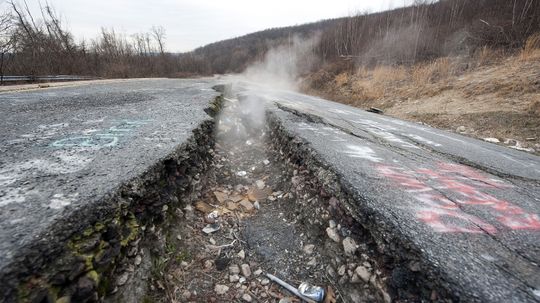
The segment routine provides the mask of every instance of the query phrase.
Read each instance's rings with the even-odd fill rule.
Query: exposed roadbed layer
[[[279,144],[292,159],[310,168],[314,177],[321,178],[321,169],[335,174],[339,188],[323,188],[338,198],[349,214],[369,232],[377,242],[381,254],[391,258],[388,267],[398,276],[407,277],[405,288],[417,288],[425,300],[433,299],[426,290],[435,290],[439,300],[490,302],[539,302],[540,270],[538,266],[540,259],[539,183],[540,161],[538,157],[430,128],[385,117],[304,95],[247,89],[243,94],[245,98],[259,98],[276,103],[269,110],[271,120],[281,132]]]
[[[209,114],[218,112],[218,93],[211,89],[214,80],[167,80],[159,79],[78,87],[58,88],[36,91],[1,94],[0,110],[1,146],[2,157],[0,164],[0,302],[54,300],[61,297],[68,297],[77,302],[93,301],[111,291],[113,283],[108,280],[126,264],[125,257],[132,257],[145,230],[163,221],[167,217],[168,207],[184,203],[181,199],[196,195],[198,180],[204,171],[209,148],[212,144],[213,119]]]

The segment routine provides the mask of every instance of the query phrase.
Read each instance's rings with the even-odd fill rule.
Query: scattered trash
[[[317,286],[312,285],[306,282],[302,282],[298,288],[299,293],[303,295],[303,296],[311,299],[317,302],[323,302],[325,296],[325,292],[324,288]]]
[[[206,221],[211,224],[216,223],[217,220],[219,216],[219,212],[216,210],[215,210],[211,212],[206,216],[207,220]]]
[[[260,209],[260,205],[258,201],[255,201],[253,204],[253,205],[258,211]]]
[[[500,140],[496,138],[490,137],[486,138],[483,138],[484,141],[492,143],[500,143]]]
[[[383,114],[383,111],[380,109],[374,107],[370,107],[370,108],[366,110],[369,112],[370,112],[378,114]]]
[[[305,283],[302,283],[300,286],[305,293],[311,296],[313,294],[314,298],[306,296],[301,293],[300,290],[287,283],[282,280],[271,274],[267,273],[266,276],[272,281],[273,281],[289,291],[301,299],[309,303],[316,303],[323,302],[324,298],[324,289]],[[318,292],[320,288],[322,291],[322,297]]]
[[[246,145],[251,146],[253,144],[251,140],[247,140],[246,143]]]
[[[245,171],[239,171],[235,174],[237,174],[237,176],[243,177],[247,175],[247,172]]]
[[[264,160],[263,163],[265,165],[269,165],[270,163],[270,161],[268,160]]]
[[[220,225],[216,223],[212,224],[209,224],[201,230],[205,233],[208,234],[209,234],[213,233],[219,230],[220,230]]]

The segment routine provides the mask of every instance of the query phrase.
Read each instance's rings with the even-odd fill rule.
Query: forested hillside
[[[412,6],[374,14],[361,15],[298,26],[263,31],[232,39],[214,43],[200,48],[191,53],[182,55],[182,69],[189,72],[206,74],[217,73],[240,72],[251,62],[262,59],[267,50],[277,45],[290,43],[291,35],[306,37],[317,34],[321,37],[314,52],[320,60],[317,68],[329,63],[338,65],[339,69],[382,64],[411,64],[450,55],[470,55],[482,47],[499,48],[514,50],[521,48],[529,36],[540,30],[540,2],[531,0],[442,0],[434,3],[419,1]]]
[[[207,45],[185,54],[174,54],[166,52],[166,40],[165,29],[156,26],[145,33],[138,33],[128,36],[119,34],[113,29],[102,29],[100,36],[77,44],[72,35],[63,25],[52,7],[45,5],[42,12],[32,14],[23,1],[7,3],[5,11],[0,14],[0,75],[74,74],[107,77],[141,77],[164,76],[172,77],[242,72],[249,64],[263,59],[268,50],[280,45],[292,44],[295,38],[318,38],[313,50],[317,63],[309,67],[311,71],[323,68],[332,74],[345,70],[352,70],[361,66],[372,67],[379,64],[406,65],[451,55],[470,55],[485,46],[495,49],[516,50],[523,47],[527,38],[540,29],[540,2],[535,0],[443,0],[439,1],[418,1],[412,6],[374,14],[365,14],[290,27],[271,29]]]

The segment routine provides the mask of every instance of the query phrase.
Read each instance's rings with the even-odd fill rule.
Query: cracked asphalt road
[[[244,83],[236,86],[243,98],[255,98],[269,101],[269,112],[295,137],[299,138],[315,150],[323,163],[335,171],[346,188],[357,197],[355,204],[349,206],[356,215],[377,223],[382,232],[391,234],[416,251],[443,278],[446,285],[465,301],[516,302],[540,302],[540,157],[418,124],[391,118],[318,98],[290,92],[270,90]]]
[[[191,136],[191,132],[204,121],[211,119],[204,111],[218,93],[211,89],[214,79],[183,80],[149,79],[56,88],[0,94],[0,152],[0,273],[10,264],[23,247],[37,240],[49,245],[58,240],[50,229],[58,220],[76,214],[75,218],[61,227],[67,233],[84,224],[86,210],[91,209],[107,213],[107,205],[100,205],[106,197],[129,180],[140,175],[150,167],[171,153]]]
[[[313,149],[321,162],[337,174],[341,183],[356,199],[348,208],[356,218],[364,218],[389,239],[416,253],[433,276],[464,301],[515,302],[540,302],[540,157],[421,125],[367,112],[340,104],[296,93],[271,90],[243,84],[237,87],[243,97],[267,101],[268,113],[291,134]],[[159,79],[0,94],[0,152],[0,271],[13,260],[13,252],[38,238],[42,241],[52,241],[46,233],[55,220],[92,206],[115,188],[141,173],[188,138],[192,130],[210,117],[203,110],[217,93],[210,89],[216,80],[167,80]],[[70,222],[69,229],[81,222]]]

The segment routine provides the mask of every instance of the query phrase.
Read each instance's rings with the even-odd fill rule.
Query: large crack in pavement
[[[388,273],[380,271],[370,256],[377,254],[374,242],[362,232],[337,204],[340,203],[323,192],[319,184],[308,174],[308,170],[288,161],[272,141],[272,135],[264,117],[264,108],[258,113],[251,108],[250,100],[225,98],[226,103],[217,125],[215,149],[211,151],[214,159],[207,174],[214,180],[205,186],[201,199],[182,211],[173,227],[165,237],[167,242],[163,252],[155,255],[151,291],[147,296],[150,301],[171,302],[299,302],[298,298],[269,280],[265,274],[270,273],[295,286],[305,282],[323,287],[327,294],[326,302],[387,302],[391,300],[384,282]],[[333,206],[328,206],[324,201],[329,200]]]

